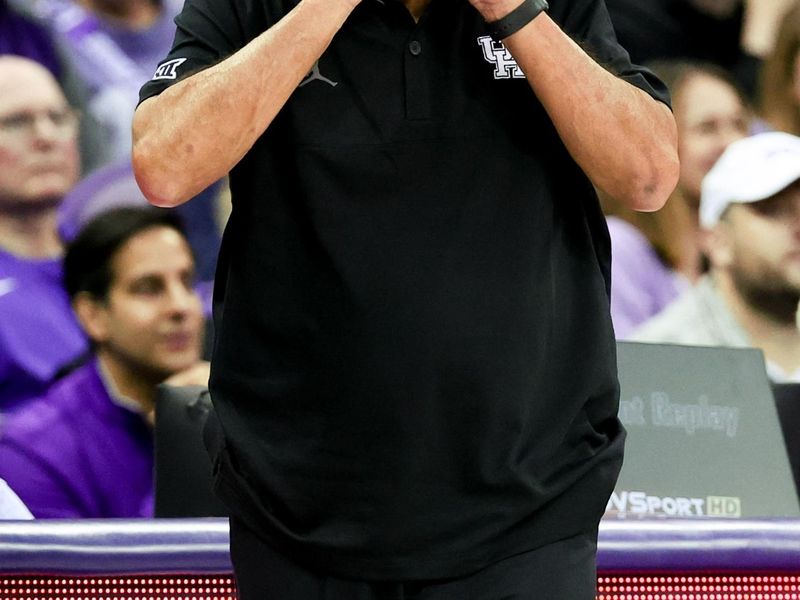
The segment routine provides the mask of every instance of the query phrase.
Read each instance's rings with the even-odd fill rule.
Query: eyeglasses
[[[79,113],[71,108],[67,107],[60,109],[56,109],[38,112],[28,111],[22,111],[0,116],[0,137],[20,139],[33,136],[37,130],[38,123],[40,119],[46,120],[49,127],[51,137],[63,140],[72,137],[76,133],[79,120]]]

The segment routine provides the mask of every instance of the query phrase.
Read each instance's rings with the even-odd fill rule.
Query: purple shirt
[[[660,259],[647,238],[636,227],[621,219],[610,216],[607,220],[612,244],[612,264],[611,313],[617,339],[626,339],[637,326],[660,312],[678,296],[689,285]]]
[[[60,259],[33,260],[21,258],[0,250],[0,414],[20,405],[23,401],[42,394],[62,366],[78,357],[87,350],[87,342],[72,310],[62,283],[62,264]]]
[[[173,19],[183,4],[182,0],[161,0],[163,11],[152,25],[146,29],[128,30],[71,0],[39,0],[33,4],[32,12],[49,30],[68,56],[89,92],[88,111],[101,129],[106,146],[105,156],[109,161],[130,156],[130,134],[131,122],[138,98],[139,87],[151,77],[159,60],[169,51],[175,32]]]
[[[151,77],[159,63],[170,49],[176,30],[174,18],[180,11],[183,4],[183,0],[165,0],[161,2],[163,9],[161,16],[149,27],[145,29],[134,30],[118,26],[112,21],[98,18],[99,30],[104,32],[115,43],[119,49],[139,67],[145,78],[136,84],[142,84]]]
[[[0,433],[0,477],[8,482],[36,518],[132,518],[153,516],[153,438],[151,430],[141,415],[114,402],[100,376],[96,361],[92,361],[56,383],[43,397],[4,419]]]
[[[17,13],[7,6],[6,0],[0,0],[0,55],[9,54],[23,56],[35,61],[46,67],[56,78],[60,78],[62,73],[61,65],[56,52],[55,46],[48,32],[39,25]]]
[[[170,48],[175,32],[174,18],[183,5],[183,0],[161,0],[162,14],[149,28],[132,30],[124,28],[71,0],[38,0],[33,7],[34,14],[61,42],[79,70],[82,78],[95,93],[108,86],[119,86],[134,91],[133,104],[138,98],[138,87],[151,77],[158,63]]]

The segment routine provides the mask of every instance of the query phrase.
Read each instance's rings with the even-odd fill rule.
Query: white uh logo
[[[311,70],[305,78],[299,85],[298,87],[302,87],[314,81],[320,81],[329,85],[332,87],[336,87],[339,84],[323,76],[320,72],[319,61],[316,61],[313,66]]]
[[[514,59],[512,55],[501,42],[494,42],[490,36],[484,36],[477,39],[482,49],[483,55],[487,62],[495,65],[494,79],[524,79],[525,75]]]

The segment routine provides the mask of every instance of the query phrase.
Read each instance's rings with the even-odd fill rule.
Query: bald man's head
[[[47,69],[38,63],[22,57],[3,55],[0,59],[0,212],[53,210],[78,179],[80,166],[77,138],[77,118],[67,101],[58,83]]]
[[[46,67],[39,63],[26,57],[5,54],[0,56],[0,89],[4,96],[8,88],[13,85],[17,81],[23,81],[37,79],[40,81],[46,81],[55,88],[57,94],[61,94],[60,86],[51,73]]]

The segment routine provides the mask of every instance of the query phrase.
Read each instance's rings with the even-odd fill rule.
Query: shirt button
[[[408,48],[410,53],[414,56],[419,56],[422,52],[422,46],[420,42],[416,40],[409,42]]]

